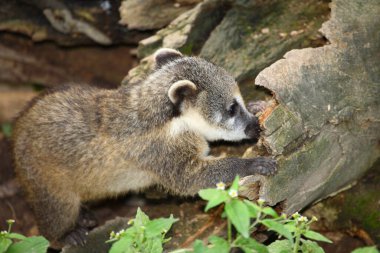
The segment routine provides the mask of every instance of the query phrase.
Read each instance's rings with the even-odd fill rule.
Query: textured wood
[[[280,60],[264,70],[257,77],[255,82],[273,91],[279,104],[263,122],[265,130],[264,144],[278,158],[279,170],[275,177],[261,179],[260,196],[273,205],[285,200],[285,211],[289,213],[300,210],[309,204],[336,192],[347,186],[359,177],[379,158],[380,120],[380,21],[378,17],[380,6],[377,0],[346,1],[338,0],[331,3],[332,12],[330,21],[323,24],[322,31],[332,44],[317,48],[312,48],[290,51]]]

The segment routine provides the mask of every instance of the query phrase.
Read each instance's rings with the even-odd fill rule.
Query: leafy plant
[[[375,247],[377,246],[369,246],[371,247],[366,247],[358,248],[351,252],[354,253],[379,253],[379,250]]]
[[[12,233],[11,230],[12,224],[16,221],[12,220],[7,220],[8,226],[8,231],[0,231],[0,253],[26,253],[24,252],[33,253],[43,253],[47,252],[47,250],[49,243],[44,237],[40,236],[26,237],[20,234],[16,233]]]
[[[207,201],[205,212],[218,206],[223,205],[223,210],[222,217],[227,219],[227,238],[223,238],[218,236],[210,236],[206,244],[200,240],[195,241],[192,248],[174,250],[172,253],[229,253],[232,249],[237,248],[246,253],[321,253],[325,252],[315,241],[331,243],[329,239],[322,235],[310,229],[310,225],[318,219],[314,217],[310,220],[306,217],[296,213],[289,217],[284,214],[279,216],[273,208],[264,205],[264,200],[259,199],[256,203],[238,197],[239,185],[239,178],[237,176],[228,190],[223,182],[218,183],[216,188],[200,190],[199,194],[201,198]],[[163,251],[162,244],[170,240],[165,238],[166,233],[177,220],[171,216],[166,219],[162,218],[154,220],[150,220],[139,208],[135,219],[131,221],[131,227],[117,233],[111,232],[111,239],[107,242],[115,242],[111,248],[110,253],[138,252],[150,252],[154,253]],[[264,226],[269,230],[274,231],[278,236],[277,240],[268,245],[260,243],[251,237],[252,232],[256,230],[258,226]],[[367,248],[356,249],[353,253],[379,253],[375,247],[365,247]],[[235,228],[236,232],[233,236],[233,228]]]
[[[162,218],[150,220],[148,216],[138,208],[135,218],[128,223],[132,226],[116,233],[111,231],[110,238],[107,242],[114,242],[109,252],[112,253],[160,253],[164,251],[162,245],[170,240],[170,238],[165,238],[166,234],[174,223],[179,220],[173,217],[173,214],[168,218]]]
[[[244,200],[238,198],[238,187],[239,177],[236,177],[230,188],[226,191],[224,183],[218,183],[216,189],[205,189],[200,191],[199,194],[204,200],[208,201],[205,210],[206,211],[219,205],[224,204],[224,210],[222,217],[227,218],[227,239],[215,236],[210,237],[206,246],[199,240],[195,241],[192,249],[182,249],[174,251],[173,253],[187,252],[202,253],[228,253],[234,248],[238,248],[247,253],[255,252],[262,253],[284,253],[291,252],[295,253],[304,252],[317,253],[325,251],[314,241],[332,242],[328,238],[310,229],[310,224],[317,220],[314,216],[310,221],[296,212],[292,217],[288,218],[284,215],[279,216],[271,207],[264,207],[264,200],[258,200],[257,204],[250,201]],[[263,225],[269,229],[277,233],[281,239],[275,241],[267,246],[258,242],[249,235],[255,230],[258,225]],[[232,236],[232,225],[237,231],[235,238]]]

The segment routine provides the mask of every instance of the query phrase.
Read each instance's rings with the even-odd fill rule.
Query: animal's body
[[[195,195],[200,189],[214,186],[218,181],[231,182],[236,175],[245,176],[257,173],[268,175],[274,173],[275,167],[274,161],[268,158],[261,157],[253,159],[229,158],[217,158],[208,156],[208,141],[221,140],[237,141],[248,138],[257,138],[259,134],[258,119],[246,110],[237,85],[232,77],[224,70],[204,60],[193,57],[185,57],[176,51],[168,49],[160,49],[155,56],[157,69],[142,82],[114,90],[104,90],[96,88],[74,86],[48,93],[36,99],[33,104],[22,113],[15,123],[14,134],[14,158],[17,175],[26,191],[28,200],[34,210],[41,233],[52,241],[65,239],[71,244],[83,243],[87,224],[80,221],[81,203],[114,196],[131,191],[139,190],[157,183],[175,195]]]

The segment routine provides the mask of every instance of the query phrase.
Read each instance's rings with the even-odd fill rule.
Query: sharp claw
[[[87,241],[87,237],[88,231],[86,228],[80,227],[76,227],[75,229],[68,234],[66,236],[64,240],[65,243],[69,245],[76,246],[83,246],[85,245]]]

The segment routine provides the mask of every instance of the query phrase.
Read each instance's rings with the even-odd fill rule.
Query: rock
[[[119,10],[121,19],[120,19],[119,23],[128,27],[128,29],[147,30],[158,29],[163,27],[167,25],[174,19],[184,12],[192,8],[194,3],[180,4],[176,5],[174,1],[168,0],[124,0],[121,4]]]
[[[117,1],[109,1],[109,0],[81,2],[70,0],[63,1],[57,0],[32,0],[28,1],[20,0],[12,1],[0,1],[0,8],[3,12],[0,16],[0,32],[21,34],[30,37],[34,42],[49,41],[53,41],[58,44],[65,46],[88,45],[94,45],[98,44],[105,45],[125,43],[134,44],[150,35],[149,33],[136,31],[132,31],[118,24],[119,19]]]
[[[154,36],[141,41],[138,50],[138,56],[141,58],[145,57],[151,54],[160,47],[167,47],[177,49],[185,53],[190,54],[199,51],[204,42],[207,38],[209,34],[221,20],[223,18],[224,14],[228,7],[227,1],[205,0],[192,9],[184,13],[174,20],[165,28],[157,32]]]
[[[225,68],[234,75],[238,81],[242,81],[248,78],[255,77],[261,70],[282,57],[288,51],[292,49],[311,46],[315,43],[322,43],[310,38],[317,34],[322,22],[326,20],[329,12],[328,3],[317,0],[311,0],[303,1],[292,0],[288,1],[238,1],[227,13],[220,24],[214,29],[205,43],[200,52],[200,56],[210,60],[216,64]],[[303,33],[291,38],[279,37],[278,33],[288,33],[296,29],[304,29]]]

